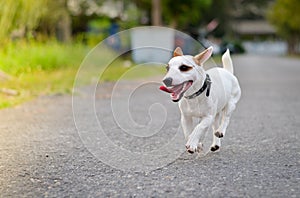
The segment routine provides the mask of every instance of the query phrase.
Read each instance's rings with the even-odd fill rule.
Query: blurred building
[[[231,13],[232,19],[230,23],[232,34],[235,38],[241,41],[243,46],[248,53],[261,54],[272,54],[281,55],[287,53],[287,46],[286,42],[281,39],[276,33],[276,29],[266,20],[266,14],[269,7],[275,0],[233,0],[231,4],[232,4]]]
[[[242,38],[251,39],[267,38],[272,37],[276,37],[276,31],[274,27],[265,20],[236,20],[238,21],[234,21],[231,23],[232,29],[235,35]]]
[[[235,21],[231,23],[233,32],[236,37],[242,40],[243,46],[248,53],[257,54],[283,55],[287,53],[287,44],[283,41],[277,36],[275,28],[271,25],[265,20],[238,20],[240,21]]]

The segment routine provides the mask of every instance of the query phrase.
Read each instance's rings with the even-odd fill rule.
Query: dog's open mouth
[[[191,81],[186,81],[180,84],[169,87],[161,86],[160,88],[161,90],[166,92],[171,93],[171,97],[174,102],[178,102],[182,97],[185,92],[190,88],[193,82],[193,81],[189,80]]]

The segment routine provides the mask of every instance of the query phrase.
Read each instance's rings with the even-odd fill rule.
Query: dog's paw
[[[194,154],[192,153],[196,152],[197,148],[196,146],[195,148],[190,146],[191,145],[186,145],[187,152],[191,154]]]
[[[222,138],[223,137],[223,133],[218,131],[214,133],[215,136],[219,138]]]
[[[203,146],[202,143],[199,143],[198,145],[197,141],[193,140],[190,138],[186,145],[187,152],[188,152],[192,154],[196,152],[201,152],[203,150]]]
[[[212,146],[211,146],[210,150],[213,152],[218,151],[220,147],[218,145],[214,145]]]

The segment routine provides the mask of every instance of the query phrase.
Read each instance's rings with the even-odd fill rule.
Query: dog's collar
[[[209,97],[211,84],[212,83],[210,78],[208,74],[206,74],[206,78],[203,85],[198,91],[193,94],[189,96],[183,96],[188,99],[192,99],[198,96],[202,93],[207,89],[206,94],[207,97]]]

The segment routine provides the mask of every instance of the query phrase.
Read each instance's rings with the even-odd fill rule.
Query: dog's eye
[[[192,70],[192,67],[184,65],[181,65],[179,68],[180,71],[185,72],[190,70],[191,68]]]

